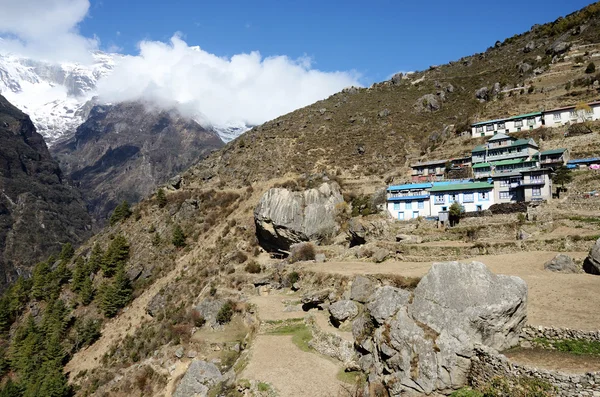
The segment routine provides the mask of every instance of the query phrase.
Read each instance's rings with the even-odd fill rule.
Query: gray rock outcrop
[[[173,396],[174,397],[206,397],[210,388],[222,381],[223,377],[218,368],[212,363],[199,360],[193,360],[189,366],[184,376],[181,380]]]
[[[570,47],[570,44],[566,42],[559,40],[557,40],[557,41],[553,43],[551,47],[547,50],[547,53],[553,55],[559,55],[564,53],[568,51]]]
[[[489,100],[489,91],[488,87],[482,87],[476,91],[475,94],[476,98],[481,102],[485,102],[485,101]]]
[[[301,192],[295,192],[281,188],[273,188],[266,192],[262,197],[254,212],[256,231],[259,242],[264,249],[273,252],[288,253],[291,245],[305,241],[318,241],[335,235],[339,230],[339,226],[336,220],[336,206],[344,201],[338,184],[334,182],[322,183],[319,188],[311,189]]]
[[[434,112],[439,110],[440,106],[438,98],[433,94],[426,94],[419,98],[416,102],[414,106],[417,111],[425,111]]]
[[[526,45],[523,50],[523,52],[528,53],[536,49],[536,45],[534,41],[529,41]]]
[[[211,298],[207,298],[198,305],[195,309],[201,317],[205,320],[207,325],[213,328],[217,326],[217,315],[221,309],[225,302],[221,300]]]
[[[532,67],[529,63],[523,62],[522,62],[517,65],[517,67],[518,71],[522,74],[524,74],[528,72],[532,69]]]
[[[580,267],[574,262],[572,258],[566,255],[562,254],[558,254],[552,259],[544,264],[544,269],[555,272],[572,273],[577,273],[580,271]]]
[[[333,319],[339,322],[342,322],[349,319],[352,319],[358,315],[358,307],[356,303],[350,300],[342,300],[329,305],[329,311]]]
[[[359,365],[369,376],[369,382],[383,382],[391,396],[408,396],[439,393],[447,394],[465,385],[476,345],[480,344],[501,350],[518,345],[520,331],[526,320],[527,287],[524,281],[516,277],[494,275],[481,263],[475,262],[468,264],[456,262],[435,263],[429,272],[420,282],[412,295],[408,292],[390,287],[383,287],[376,290],[366,306],[376,324],[369,323],[369,318],[362,314],[353,323],[353,330],[359,350]]]
[[[375,289],[375,285],[373,281],[366,277],[360,275],[355,277],[352,284],[351,289],[351,299],[361,303],[365,303],[369,300]]]
[[[599,238],[591,249],[587,257],[584,262],[583,266],[583,270],[587,273],[595,275],[600,275],[600,240]]]

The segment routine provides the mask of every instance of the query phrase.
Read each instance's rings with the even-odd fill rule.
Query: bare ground
[[[508,254],[479,256],[468,258],[456,258],[462,261],[480,261],[487,265],[493,273],[518,276],[525,280],[529,286],[528,319],[529,324],[589,330],[600,330],[600,314],[597,309],[600,305],[600,277],[586,274],[563,274],[546,271],[543,267],[544,263],[554,257],[559,252],[537,251],[535,252],[521,252]],[[364,262],[329,262],[317,264],[304,264],[305,269],[346,275],[387,273],[405,276],[422,277],[427,273],[433,262],[409,262],[387,261],[380,264]],[[565,254],[579,260],[584,259],[588,252],[566,252]]]
[[[569,373],[577,374],[600,371],[600,357],[591,355],[577,355],[569,353],[552,350],[540,349],[529,349],[520,348],[502,353],[513,362],[523,365],[532,366],[549,370],[556,370]]]

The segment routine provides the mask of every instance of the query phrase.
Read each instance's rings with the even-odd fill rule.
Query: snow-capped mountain
[[[78,126],[85,122],[91,109],[95,103],[96,87],[99,80],[111,73],[123,55],[96,52],[92,54],[94,62],[89,66],[71,63],[53,64],[33,60],[12,55],[0,54],[0,93],[12,103],[30,116],[38,131],[50,146],[59,140],[65,139],[73,135]],[[224,142],[230,141],[249,129],[244,123],[235,123],[225,126],[214,126],[213,130],[218,133]]]

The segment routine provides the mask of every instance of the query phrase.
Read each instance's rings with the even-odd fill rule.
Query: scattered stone
[[[272,252],[288,253],[291,245],[308,240],[316,241],[333,236],[339,231],[339,226],[336,220],[336,206],[344,201],[338,184],[334,182],[322,183],[319,188],[311,189],[301,192],[295,192],[281,188],[274,188],[267,191],[261,199],[255,210],[254,215],[258,240],[263,248]]]
[[[570,44],[560,40],[557,40],[557,41],[553,43],[551,47],[547,50],[547,53],[553,55],[559,55],[564,53],[568,51],[570,47]]]
[[[206,397],[210,388],[221,382],[223,378],[221,373],[215,364],[204,361],[194,360],[189,366],[184,376],[177,387],[173,397]]]
[[[426,94],[419,98],[415,103],[414,108],[418,111],[425,111],[434,112],[440,110],[440,105],[438,100],[434,94]]]
[[[532,69],[532,66],[528,63],[524,62],[520,62],[522,63],[517,64],[517,68],[520,73],[523,74],[527,73],[528,72]]]
[[[422,242],[422,238],[420,236],[403,234],[399,234],[395,236],[396,242],[420,244]]]
[[[190,358],[195,358],[197,356],[197,352],[194,350],[190,350],[189,352],[188,350],[187,357]]]
[[[403,73],[397,73],[393,75],[391,79],[392,84],[397,85],[398,85],[402,82],[403,78]]]
[[[357,154],[362,155],[364,154],[366,150],[365,149],[364,145],[357,145],[356,150]]]
[[[480,102],[484,102],[488,100],[489,100],[489,91],[488,87],[483,87],[479,89],[475,92],[475,95],[478,100],[479,99]]]
[[[169,180],[168,187],[169,187],[176,190],[180,189],[182,181],[182,179],[180,175],[176,175]]]
[[[314,307],[317,307],[326,302],[329,298],[331,291],[330,289],[324,289],[322,290],[314,291],[310,291],[304,294],[301,299],[301,303],[303,304],[303,309],[307,310]]]
[[[407,304],[410,298],[411,293],[405,290],[389,286],[385,286],[378,288],[366,306],[370,312],[372,317],[380,324],[390,317],[396,314],[399,308]]]
[[[543,74],[545,71],[545,67],[537,67],[539,68],[535,68],[533,71],[534,74],[537,75]]]
[[[201,317],[205,319],[207,325],[213,328],[217,326],[216,318],[218,313],[222,307],[225,302],[222,300],[211,298],[207,298],[200,303],[195,309]]]
[[[501,91],[501,87],[499,82],[496,82],[493,87],[491,95],[495,98],[498,96]]]
[[[347,320],[352,319],[358,315],[358,307],[354,301],[348,300],[342,300],[329,305],[329,311],[332,318],[339,322],[342,322]]]
[[[325,112],[326,114],[327,109],[325,108],[321,108],[320,110],[319,108],[319,112],[322,116]]]
[[[232,350],[238,353],[241,351],[241,347],[239,343],[237,343],[232,347],[231,351]]]
[[[453,85],[449,83],[446,88],[446,91],[449,93],[453,93],[454,91],[454,87]]]
[[[599,238],[591,249],[589,253],[583,264],[583,270],[587,273],[595,275],[600,275],[600,240]]]
[[[375,287],[374,283],[368,278],[360,275],[357,275],[354,280],[351,287],[351,294],[350,299],[358,302],[365,303],[370,299],[370,297],[374,291]]]
[[[580,267],[574,262],[572,258],[567,255],[559,254],[549,261],[545,263],[544,268],[550,271],[568,273],[577,273],[580,271]]]
[[[353,86],[345,88],[342,91],[342,93],[351,94],[351,95],[355,94],[359,92],[359,89],[357,87]]]
[[[517,237],[518,240],[526,240],[526,239],[530,238],[530,234],[525,231],[522,229],[521,228],[518,232]]]
[[[158,293],[151,299],[146,308],[146,311],[150,316],[155,317],[160,313],[166,314],[164,312],[166,304],[166,301],[164,296],[160,293]]]
[[[128,269],[126,273],[129,280],[133,282],[134,281],[138,279],[142,273],[144,269],[141,265],[134,265],[134,266],[129,269]]]
[[[318,263],[324,263],[326,261],[326,257],[324,253],[319,253],[315,255],[315,262]]]
[[[360,221],[356,218],[352,218],[348,223],[348,227],[346,232],[349,238],[350,248],[358,245],[362,245],[366,243],[366,230]]]
[[[534,41],[529,41],[525,47],[524,46],[523,52],[528,53],[536,49],[536,45]]]
[[[386,109],[383,110],[378,113],[378,117],[383,118],[383,117],[387,117],[390,113],[390,110],[386,108]]]
[[[179,347],[175,352],[176,353],[174,353],[177,358],[182,358],[184,354],[184,349],[183,347]]]
[[[374,252],[372,256],[373,261],[376,263],[380,263],[385,261],[388,257],[390,253],[389,251],[383,248],[379,248],[374,251]]]

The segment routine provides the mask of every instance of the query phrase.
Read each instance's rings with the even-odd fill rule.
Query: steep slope
[[[124,200],[134,203],[151,193],[159,185],[223,145],[217,133],[203,128],[197,123],[181,115],[176,111],[161,111],[140,103],[123,103],[116,105],[98,105],[93,107],[87,120],[77,130],[75,136],[52,147],[51,151],[58,160],[64,172],[70,176],[83,193],[91,214],[102,223],[117,204]]]
[[[91,222],[80,194],[76,189],[66,183],[57,163],[52,159],[41,135],[37,133],[29,117],[10,104],[4,97],[0,96],[0,290],[19,274],[27,274],[29,267],[50,254],[60,250],[60,245],[68,242],[79,244],[91,235]]]

